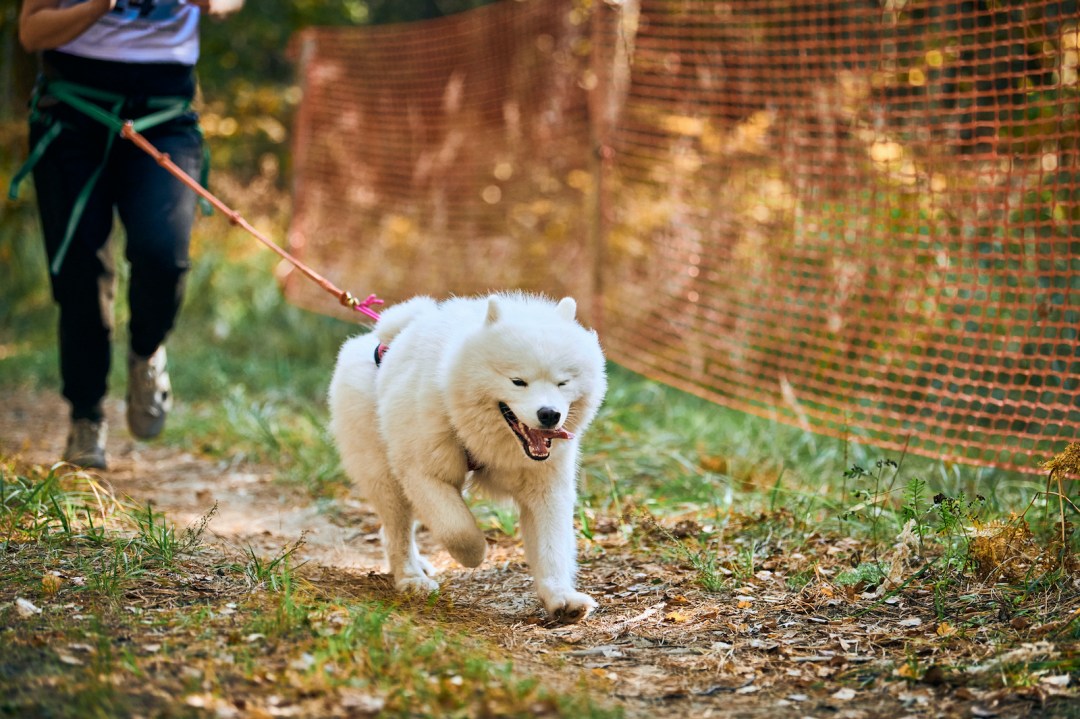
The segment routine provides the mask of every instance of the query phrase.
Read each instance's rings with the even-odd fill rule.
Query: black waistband
[[[196,86],[196,78],[193,66],[174,63],[126,63],[79,57],[57,51],[44,51],[42,55],[42,71],[46,79],[64,80],[94,88],[131,97],[150,96],[166,96],[194,98]]]

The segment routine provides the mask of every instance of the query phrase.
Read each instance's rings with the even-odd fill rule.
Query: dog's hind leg
[[[384,547],[390,571],[394,578],[396,590],[404,592],[427,593],[438,589],[438,583],[430,577],[436,573],[433,565],[421,556],[415,540],[415,524],[412,507],[400,489],[388,476],[385,481],[376,482],[369,488],[368,499],[374,504],[383,524],[382,530]]]
[[[414,520],[411,541],[411,548],[410,553],[413,563],[421,567],[426,574],[430,577],[434,577],[438,572],[437,568],[425,557],[420,552],[416,542],[416,532],[420,525],[419,521]]]

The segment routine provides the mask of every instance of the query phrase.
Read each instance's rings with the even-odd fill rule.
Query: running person
[[[199,55],[199,23],[202,9],[212,12],[238,10],[243,0],[24,0],[19,19],[19,40],[28,51],[40,53],[41,71],[33,99],[30,121],[30,160],[48,260],[53,297],[59,306],[59,355],[63,394],[69,403],[71,424],[63,459],[85,467],[106,468],[106,420],[103,406],[110,366],[116,267],[110,239],[115,211],[126,232],[125,256],[130,264],[128,378],[126,416],[129,429],[136,438],[153,438],[161,432],[172,401],[164,343],[178,315],[183,297],[196,195],[133,144],[116,138],[116,132],[85,113],[86,102],[124,119],[143,119],[145,137],[191,176],[198,177],[203,168],[203,146],[196,113],[189,107],[196,89],[195,65]]]

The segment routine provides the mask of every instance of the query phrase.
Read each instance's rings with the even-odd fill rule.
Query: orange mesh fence
[[[1080,31],[1077,2],[826,2],[642,0],[617,3],[526,0],[498,4],[438,21],[387,27],[309,31],[300,42],[305,99],[295,134],[297,191],[292,247],[340,284],[358,292],[377,291],[392,301],[417,293],[443,295],[515,287],[577,296],[600,329],[609,357],[625,366],[733,408],[888,448],[1029,472],[1077,436],[1080,425]],[[325,312],[333,308],[297,279],[287,286],[294,300]]]
[[[576,84],[588,57],[563,3],[508,2],[434,21],[371,28],[310,30],[298,37],[304,95],[295,134],[295,203],[290,245],[323,271],[351,288],[368,288],[391,302],[418,293],[441,296],[512,287],[588,298],[592,293],[593,246],[588,241],[591,219],[580,211],[590,148],[587,97]],[[300,302],[310,304],[309,288],[290,283]]]

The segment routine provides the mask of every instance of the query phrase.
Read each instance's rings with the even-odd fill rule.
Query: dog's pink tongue
[[[574,435],[570,432],[562,428],[556,429],[538,429],[527,427],[525,431],[534,454],[541,455],[545,454],[550,447],[550,440],[555,439],[573,439]]]
[[[546,439],[565,439],[569,440],[574,438],[574,435],[570,432],[562,428],[557,429],[546,429],[532,430]]]

